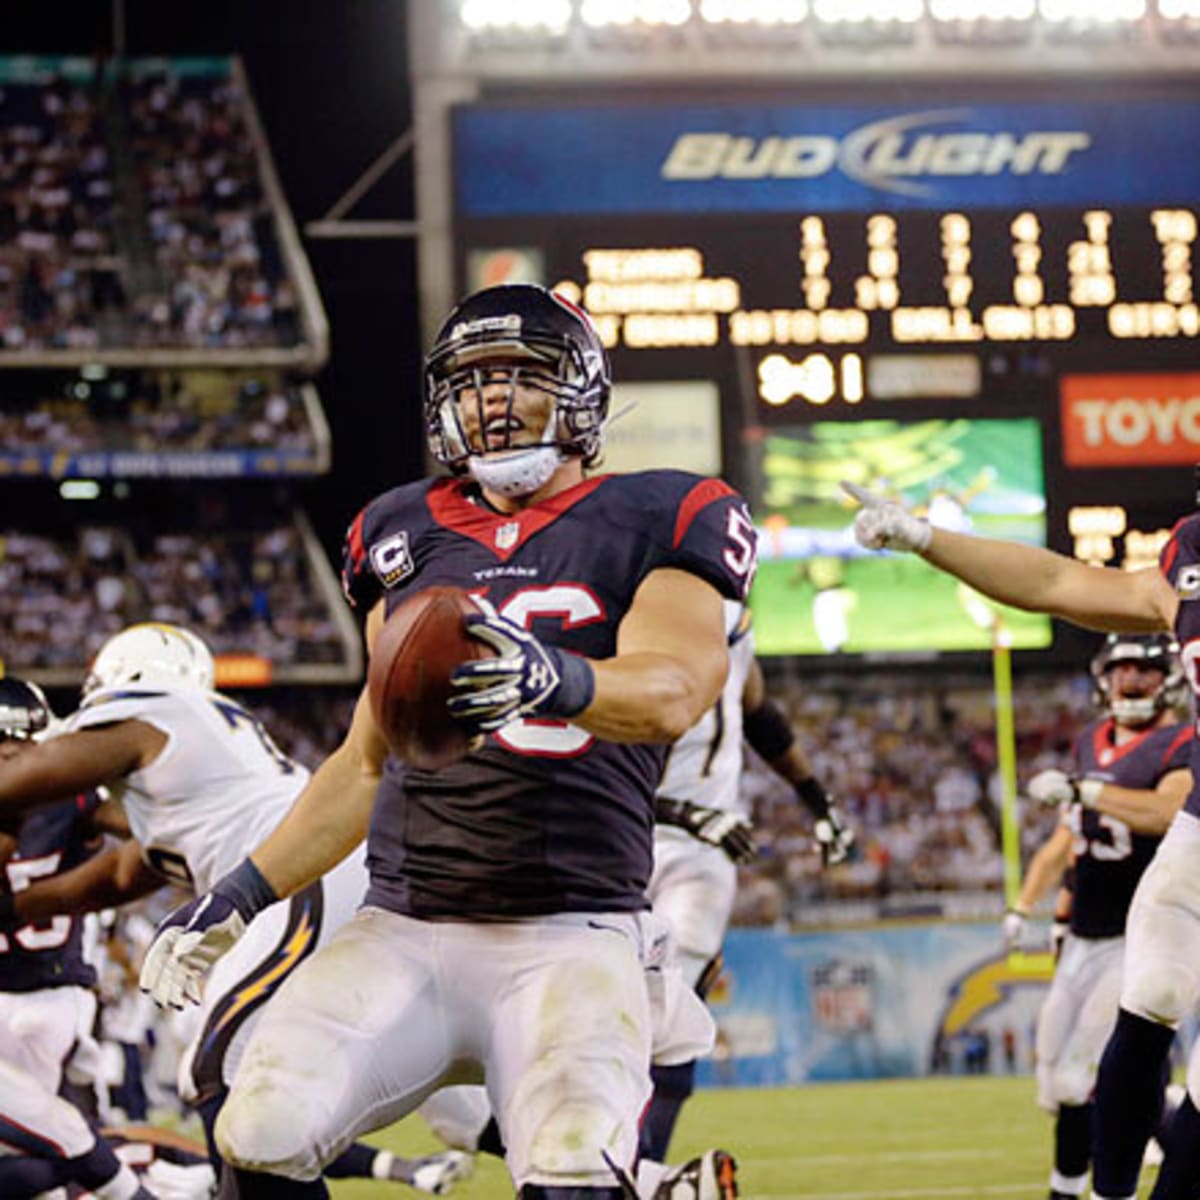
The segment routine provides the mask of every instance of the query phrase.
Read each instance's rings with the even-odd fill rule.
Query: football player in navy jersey
[[[1026,789],[1031,799],[1060,808],[1062,821],[1027,873],[1018,901],[1006,919],[1007,937],[1019,944],[1019,927],[1044,893],[1057,882],[1070,862],[1074,862],[1074,890],[1069,927],[1051,989],[1039,1017],[1036,1052],[1039,1105],[1055,1115],[1055,1162],[1050,1181],[1050,1200],[1065,1200],[1082,1195],[1087,1187],[1093,1092],[1099,1059],[1118,1015],[1126,917],[1137,884],[1191,786],[1189,755],[1192,727],[1175,716],[1184,681],[1176,644],[1168,634],[1111,635],[1092,663],[1092,676],[1105,716],[1088,724],[1076,740],[1072,773],[1050,768],[1035,775]]]
[[[2,835],[4,872],[0,893],[0,1195],[7,1197],[34,1196],[74,1181],[106,1200],[148,1196],[129,1167],[124,1166],[79,1110],[58,1096],[66,1063],[79,1041],[89,1036],[96,1011],[94,968],[84,959],[82,922],[73,916],[59,916],[47,922],[21,923],[13,919],[13,893],[40,879],[74,867],[96,852],[103,820],[97,815],[100,799],[93,792],[38,810]],[[43,695],[34,684],[11,676],[0,679],[0,761],[12,760],[50,727],[51,715]]]
[[[200,972],[234,942],[254,912],[299,888],[349,851],[367,832],[371,885],[363,909],[327,948],[308,959],[264,1014],[217,1126],[218,1143],[251,1196],[255,1169],[315,1180],[322,1164],[358,1133],[398,1118],[445,1081],[485,1080],[515,1183],[528,1200],[617,1199],[635,1157],[639,1116],[649,1096],[651,1052],[682,1062],[712,1044],[712,1022],[689,989],[663,987],[662,937],[645,911],[652,857],[653,793],[669,746],[716,701],[728,670],[721,599],[743,597],[755,567],[755,534],[743,500],[722,482],[670,470],[622,476],[585,475],[600,453],[610,389],[608,358],[590,319],[565,300],[531,284],[475,292],[448,316],[426,361],[425,414],[431,451],[450,474],[392,489],[368,505],[348,534],[345,583],[352,601],[367,613],[368,648],[389,611],[414,592],[439,583],[467,588],[484,610],[469,631],[496,654],[457,667],[451,712],[479,742],[465,760],[436,772],[402,767],[391,758],[364,692],[345,742],[324,762],[279,828],[231,874],[163,924],[147,956],[142,982],[160,1002],[179,1003],[195,992]],[[731,1159],[723,1176],[696,1188],[705,1198],[734,1192]],[[672,1001],[694,1003],[691,1022],[666,1011]]]
[[[1134,1198],[1144,1150],[1161,1109],[1164,1066],[1177,1025],[1200,1001],[1200,784],[1195,776],[1200,743],[1194,731],[1189,754],[1193,777],[1188,795],[1138,884],[1126,921],[1126,946],[1118,1018],[1101,1060],[1094,1101],[1092,1195],[1097,1200]],[[862,505],[855,518],[855,536],[865,548],[913,552],[991,598],[1022,609],[1045,612],[1092,629],[1121,633],[1171,631],[1181,647],[1185,674],[1194,693],[1200,689],[1195,660],[1200,641],[1200,512],[1184,518],[1175,526],[1156,567],[1133,571],[1095,567],[1042,548],[935,528],[903,506],[848,483],[846,490]],[[1153,1196],[1158,1200],[1188,1196],[1200,1172],[1200,1057],[1194,1055],[1188,1069],[1188,1092],[1172,1123]]]

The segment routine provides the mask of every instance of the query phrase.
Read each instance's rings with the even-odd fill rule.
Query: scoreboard
[[[911,653],[976,649],[988,645],[987,617],[958,596],[880,640],[866,635],[872,590],[844,537],[847,516],[835,484],[842,474],[890,490],[932,514],[947,506],[977,530],[1038,541],[1091,562],[1132,567],[1152,563],[1171,523],[1192,506],[1191,464],[1200,458],[1200,318],[1195,260],[1200,219],[1200,166],[1178,141],[1180,130],[1200,127],[1200,87],[1162,85],[1113,101],[1103,90],[958,86],[932,92],[899,88],[852,103],[827,95],[732,93],[719,98],[687,96],[495,98],[457,110],[454,125],[457,269],[462,290],[517,277],[547,283],[585,305],[612,351],[618,383],[714,384],[719,396],[719,466],[750,498],[766,547],[756,619],[775,653]],[[840,589],[844,619],[823,633],[779,615],[797,606],[833,610]],[[1051,628],[1007,614],[1020,647],[1048,649]],[[1093,642],[1060,630],[1056,649],[1066,656]],[[878,614],[889,615],[881,584]]]

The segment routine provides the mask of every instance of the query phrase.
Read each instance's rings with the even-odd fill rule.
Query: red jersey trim
[[[1170,744],[1164,753],[1161,761],[1165,765],[1180,747],[1191,739],[1193,735],[1193,731],[1186,723]]]
[[[1093,733],[1093,749],[1097,762],[1107,765],[1124,757],[1157,732],[1160,727],[1156,726],[1145,729],[1128,741],[1118,745],[1113,736],[1115,729],[1115,721],[1109,717]],[[1163,761],[1173,752],[1178,743],[1178,738],[1172,744]],[[1191,731],[1187,729],[1181,731],[1181,737],[1191,737]]]
[[[472,502],[466,494],[466,481],[456,479],[440,480],[431,487],[426,496],[430,512],[435,522],[444,528],[471,539],[488,549],[504,562],[534,535],[554,522],[557,518],[591,494],[608,476],[602,475],[586,479],[546,500],[511,514],[498,513]]]
[[[1148,738],[1155,730],[1146,729],[1125,743],[1118,745],[1115,740],[1115,721],[1108,717],[1093,733],[1093,750],[1096,760],[1104,766],[1124,757]]]
[[[726,496],[735,495],[733,489],[719,479],[706,479],[696,484],[683,499],[679,507],[676,520],[673,541],[673,549],[678,549],[684,538],[691,523],[700,512],[711,503]]]
[[[365,548],[363,540],[363,529],[366,513],[365,507],[358,514],[351,525],[347,533],[347,547],[355,570],[361,565],[365,554]]]
[[[1179,551],[1179,535],[1180,529],[1188,518],[1179,519],[1172,528],[1167,544],[1164,546],[1160,560],[1160,569],[1163,576],[1168,576]]]

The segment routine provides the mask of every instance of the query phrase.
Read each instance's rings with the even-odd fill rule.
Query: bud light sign
[[[1200,160],[1181,151],[1176,131],[1200,126],[1200,102],[1149,100],[1115,105],[1098,103],[913,105],[909,107],[798,105],[645,105],[538,108],[519,105],[467,106],[456,111],[454,133],[459,216],[478,217],[547,213],[563,214],[780,211],[815,212],[1059,204],[1186,203],[1200,198]]]

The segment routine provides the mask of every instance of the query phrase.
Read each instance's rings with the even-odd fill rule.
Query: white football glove
[[[1103,781],[1091,779],[1078,779],[1059,769],[1051,768],[1037,773],[1028,783],[1026,793],[1030,798],[1046,806],[1079,803],[1088,808],[1095,807],[1103,786]]]
[[[1055,768],[1040,771],[1030,779],[1026,791],[1029,798],[1045,806],[1053,806],[1072,803],[1079,797],[1075,781],[1065,772]]]
[[[201,1004],[200,981],[211,965],[229,950],[245,931],[246,921],[229,900],[212,892],[191,901],[169,915],[160,925],[143,961],[139,981],[141,990],[149,993],[159,1006],[183,1009],[185,1002]]]
[[[813,829],[824,867],[831,867],[845,862],[851,855],[855,847],[856,837],[854,830],[845,824],[843,816],[837,806],[830,803],[826,814],[815,821]]]
[[[1011,951],[1020,949],[1025,942],[1028,920],[1028,914],[1015,908],[1007,911],[1003,919],[1002,928],[1004,941],[1007,949]]]
[[[914,515],[902,504],[888,499],[848,481],[842,481],[841,487],[862,506],[855,516],[854,529],[856,539],[865,548],[875,550],[885,549],[923,553],[929,547],[932,537],[932,527],[929,521]]]

